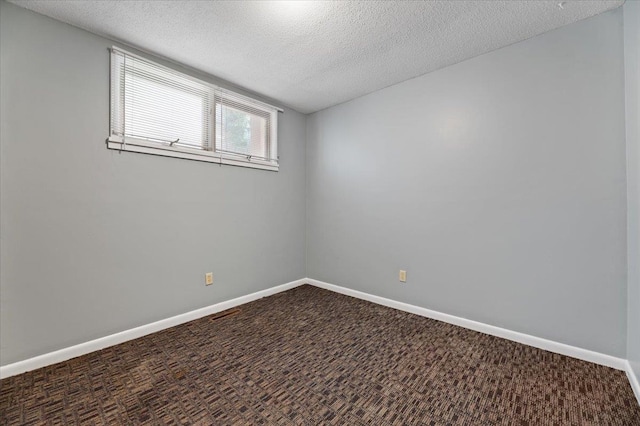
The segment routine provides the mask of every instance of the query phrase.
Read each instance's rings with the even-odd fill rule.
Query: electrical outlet
[[[205,283],[206,285],[210,285],[213,284],[213,273],[211,272],[209,272],[205,274]]]
[[[399,281],[402,282],[406,282],[406,271],[404,270],[400,270],[399,273]]]

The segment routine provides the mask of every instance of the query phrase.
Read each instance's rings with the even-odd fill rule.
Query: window
[[[107,142],[108,148],[114,149],[265,169],[278,171],[277,142],[277,108],[191,77],[116,48],[111,48],[111,112],[110,135]]]

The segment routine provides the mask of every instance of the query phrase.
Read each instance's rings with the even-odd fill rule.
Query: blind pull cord
[[[176,143],[179,142],[180,138],[176,139],[175,141],[171,141],[169,144],[170,148],[171,147]]]

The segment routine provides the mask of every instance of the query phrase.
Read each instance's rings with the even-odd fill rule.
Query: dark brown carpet
[[[59,364],[3,380],[0,384],[0,423],[7,425],[30,424],[85,424],[320,425],[556,425],[640,425],[640,408],[623,372],[592,364],[308,286],[304,286],[241,306],[241,312],[215,320],[208,317]]]

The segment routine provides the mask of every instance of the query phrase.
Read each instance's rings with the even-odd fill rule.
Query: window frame
[[[278,145],[277,141],[278,127],[278,112],[283,112],[282,109],[191,76],[143,57],[114,46],[110,48],[110,73],[109,82],[110,104],[109,136],[106,141],[107,149],[156,155],[244,167],[273,171],[279,171]],[[124,113],[124,96],[114,97],[114,88],[113,63],[115,55],[125,55],[171,71],[191,80],[208,88],[210,110],[207,128],[202,130],[210,134],[209,148],[194,148],[171,145],[170,142],[118,134],[118,129],[114,129],[114,114],[119,114],[117,118],[122,121]],[[268,145],[270,160],[250,156],[245,154],[217,151],[216,128],[216,115],[217,99],[220,94],[226,94],[246,102],[247,106],[260,109],[269,115],[269,141]]]

